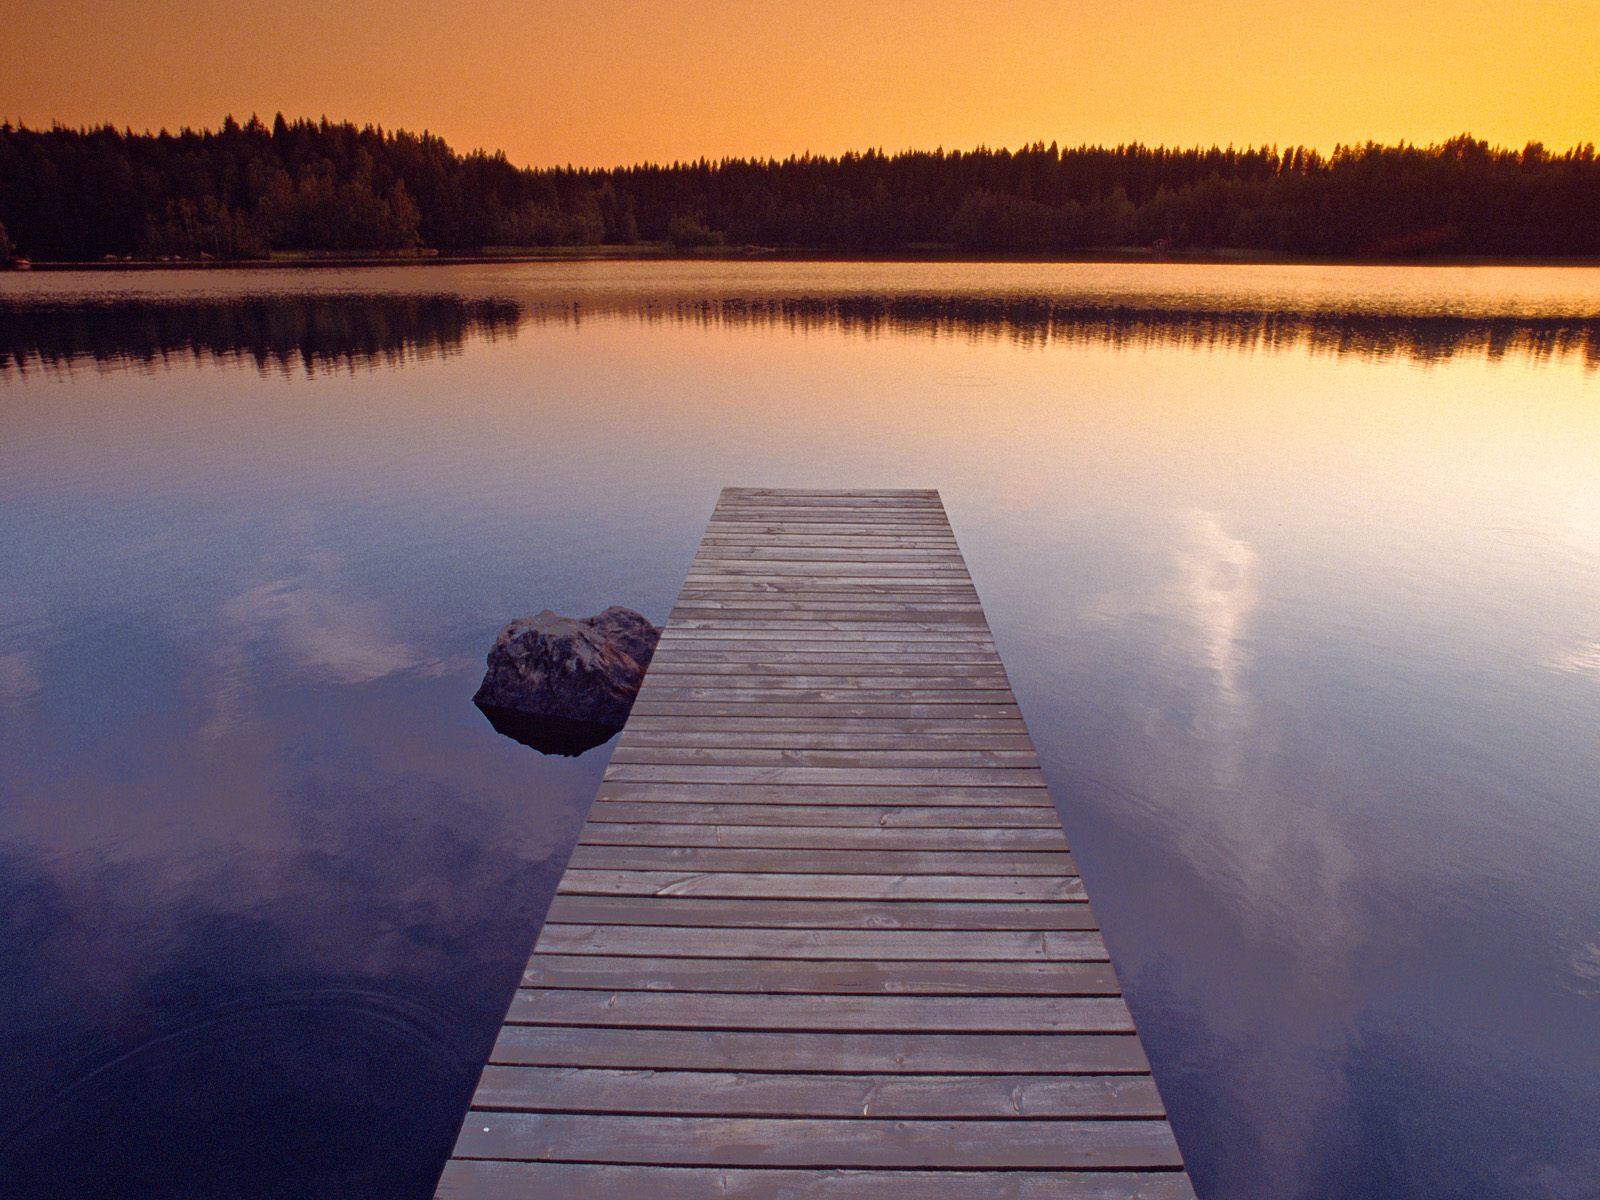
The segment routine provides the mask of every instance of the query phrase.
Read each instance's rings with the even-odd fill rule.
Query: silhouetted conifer
[[[0,123],[0,217],[20,253],[42,259],[86,259],[141,253],[246,257],[278,250],[398,250],[424,245],[452,251],[498,246],[657,242],[688,246],[722,242],[841,250],[896,250],[940,244],[977,251],[1058,253],[1115,246],[1237,250],[1315,256],[1600,256],[1600,163],[1591,144],[1556,153],[1536,142],[1512,151],[1462,136],[1433,147],[1367,144],[1323,153],[1302,147],[1065,147],[1037,142],[1019,149],[885,153],[878,149],[838,156],[645,164],[608,170],[516,168],[500,153],[457,154],[437,136],[320,120],[287,121],[280,112],[270,123],[226,117],[219,130],[138,134],[109,127],[36,130]]]

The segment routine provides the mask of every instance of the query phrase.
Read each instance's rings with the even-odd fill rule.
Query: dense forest
[[[457,154],[439,137],[322,121],[285,121],[281,114],[271,123],[226,119],[218,130],[147,134],[111,128],[37,130],[0,124],[0,259],[87,260],[113,257],[252,259],[277,251],[380,252],[656,242],[683,248],[722,245],[889,252],[948,247],[971,251],[1062,253],[1119,246],[1359,257],[1600,255],[1600,160],[1592,144],[1557,153],[1536,144],[1510,151],[1465,136],[1434,146],[1361,144],[1325,154],[1302,148],[1026,147],[1022,149],[855,154],[634,166],[609,170],[516,168],[501,154]]]

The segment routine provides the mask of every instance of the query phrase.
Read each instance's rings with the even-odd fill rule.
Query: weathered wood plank
[[[809,496],[799,495],[745,496],[722,494],[715,505],[712,521],[716,522],[716,514],[730,510],[771,509],[788,514],[818,510],[825,511],[850,510],[884,515],[873,519],[898,520],[897,513],[912,512],[925,514],[942,522],[947,521],[942,505],[936,497],[887,497],[859,496],[853,493],[817,493]]]
[[[696,927],[545,924],[535,951],[568,954],[636,955],[650,957],[706,957],[900,960],[1059,961],[1101,961],[1109,959],[1099,933],[1091,931],[1046,931],[855,929],[723,929]]]
[[[760,587],[698,586],[680,595],[673,609],[689,617],[700,615],[693,610],[709,609],[719,612],[742,607],[749,608],[803,610],[807,608],[826,610],[857,608],[869,611],[923,608],[982,615],[982,608],[975,591],[968,587],[927,588],[920,580],[917,587],[899,591],[863,591],[846,587],[802,587],[796,586]]]
[[[1012,696],[1004,675],[992,672],[930,675],[911,673],[889,675],[877,674],[792,674],[784,672],[725,674],[681,671],[657,675],[652,685],[652,694],[698,697],[704,691],[755,691],[766,695],[774,690],[811,692],[841,689],[861,694],[860,699],[870,702],[880,693],[892,693],[897,696],[914,696],[928,703],[931,696],[942,696],[951,692],[978,692],[981,696],[958,698],[971,703],[994,695],[1002,703],[1012,703]]]
[[[745,873],[732,871],[588,869],[569,867],[558,884],[558,893],[609,895],[669,895],[740,898],[780,898],[936,900],[1048,901],[1080,899],[1085,892],[1078,876]]]
[[[514,996],[506,1020],[511,1025],[728,1030],[894,1032],[909,1028],[926,1032],[1023,1033],[1132,1033],[1134,1024],[1121,997],[987,997],[981,1004],[967,997],[905,996],[774,995],[632,991],[608,993],[566,989],[522,988]]]
[[[755,679],[770,677],[794,678],[837,677],[849,682],[878,677],[929,679],[957,677],[967,680],[999,680],[1003,686],[1007,678],[998,660],[964,663],[957,667],[934,663],[910,663],[888,659],[838,664],[831,669],[770,656],[759,662],[728,662],[708,661],[693,655],[675,655],[654,678],[681,682],[684,678],[723,677]]]
[[[731,505],[763,500],[774,500],[786,503],[808,503],[822,505],[844,504],[854,506],[884,505],[890,507],[920,506],[944,513],[936,489],[905,489],[892,492],[819,489],[752,489],[738,488],[724,490],[719,499],[720,503]]]
[[[857,608],[867,611],[887,611],[893,607],[983,614],[975,592],[968,586],[922,582],[895,587],[876,585],[820,587],[793,583],[770,583],[739,581],[712,586],[696,585],[686,588],[675,607],[687,619],[701,619],[737,608],[769,608],[782,605],[795,610],[811,607],[821,610]],[[988,631],[986,622],[970,622],[982,631]],[[711,609],[712,613],[694,613],[687,609]]]
[[[1070,876],[1078,874],[1070,853],[974,851],[954,852],[878,850],[798,850],[695,847],[592,846],[579,843],[569,859],[570,870],[653,872],[679,870],[792,874],[918,875],[1023,877],[1030,876]]]
[[[707,588],[681,593],[674,610],[689,616],[696,615],[692,610],[710,610],[713,614],[739,608],[796,611],[809,608],[831,613],[838,610],[891,611],[897,608],[911,608],[932,611],[982,612],[977,606],[976,593],[956,588],[923,588],[913,591],[890,591],[878,589],[823,589],[759,585],[741,588],[729,587]]]
[[[811,730],[800,732],[771,731],[757,732],[722,732],[692,729],[637,729],[630,727],[624,731],[617,748],[665,747],[749,749],[754,748],[803,750],[949,750],[1032,751],[1031,739],[1022,733],[1004,734],[977,732],[922,734],[902,732],[863,732],[847,731],[828,733]]]
[[[1011,1120],[1071,1117],[1158,1118],[1166,1114],[1161,1099],[1149,1076],[914,1076],[798,1074],[745,1074],[726,1072],[626,1072],[591,1069],[505,1066],[486,1067],[472,1102],[474,1109],[684,1115],[881,1118],[982,1117]]]
[[[933,515],[909,510],[883,514],[877,517],[861,510],[842,508],[784,512],[780,509],[750,509],[715,512],[712,526],[723,529],[759,524],[776,524],[788,532],[808,528],[855,526],[896,532],[949,531],[948,523]]]
[[[748,560],[737,563],[700,563],[691,567],[690,580],[714,576],[720,579],[772,578],[784,583],[793,579],[814,579],[826,570],[829,578],[848,581],[853,578],[872,579],[882,582],[913,581],[925,584],[929,582],[955,583],[964,588],[971,583],[966,573],[953,571],[933,563],[863,562],[844,564],[766,560]],[[901,619],[908,621],[927,620],[910,611]],[[971,623],[981,623],[981,615]]]
[[[901,523],[886,521],[857,520],[855,514],[845,512],[829,520],[815,520],[791,523],[743,516],[726,516],[708,525],[708,535],[745,534],[791,536],[845,537],[867,541],[876,538],[916,537],[921,538],[947,538],[953,536],[949,526],[923,521]]]
[[[958,548],[953,536],[935,533],[924,535],[881,535],[870,537],[843,534],[824,536],[808,533],[770,533],[754,534],[717,532],[708,534],[701,542],[702,548],[780,549],[835,550],[922,549],[953,551]]]
[[[729,622],[780,621],[803,625],[847,622],[862,628],[902,628],[909,623],[935,624],[944,627],[988,628],[981,624],[981,615],[962,604],[911,604],[874,606],[847,602],[765,603],[746,604],[731,601],[724,603],[678,605],[670,616],[687,620],[723,619]]]
[[[854,805],[932,807],[1037,807],[1053,811],[1047,791],[1042,787],[982,787],[960,786],[916,787],[863,785],[799,785],[603,780],[598,793],[601,799],[616,800],[681,802],[685,801],[788,804],[799,805]]]
[[[715,542],[705,543],[692,561],[698,565],[718,565],[731,562],[813,562],[830,564],[906,562],[916,564],[952,564],[965,573],[965,566],[953,542],[949,548],[881,546],[865,549],[819,546],[774,545],[770,543],[743,546]]]
[[[756,784],[926,788],[979,787],[995,789],[1044,787],[1040,770],[1028,767],[950,768],[860,767],[716,766],[661,764],[621,764],[608,768],[604,778],[609,782],[644,782],[700,784]]]
[[[819,730],[785,736],[780,732],[725,730],[687,728],[678,730],[639,730],[624,734],[616,749],[635,756],[652,751],[669,752],[679,759],[691,754],[700,761],[732,754],[811,756],[953,754],[983,757],[991,762],[1008,763],[1027,758],[1038,763],[1030,744],[1019,736],[1006,737],[965,731],[937,736],[900,733],[871,735],[853,732],[833,738]],[[786,760],[791,765],[823,765],[815,763],[797,764],[792,756]],[[978,764],[930,764],[935,765],[982,765]],[[895,760],[884,758],[886,765]]]
[[[839,707],[849,714],[871,716],[872,712],[855,713],[859,709],[936,709],[940,706],[950,706],[951,715],[987,715],[981,707],[991,703],[999,715],[1009,715],[1017,710],[1009,690],[965,690],[937,691],[932,689],[867,690],[863,688],[725,688],[681,688],[661,683],[639,693],[637,704],[645,704],[652,712],[667,704],[713,704],[717,706],[748,706],[753,713],[779,706]]]
[[[862,588],[874,588],[881,592],[903,592],[948,599],[968,597],[973,583],[967,575],[930,566],[907,564],[853,564],[855,569],[844,575],[845,568],[825,564],[753,562],[737,566],[691,567],[686,586],[736,589],[744,585],[752,592],[774,594]],[[706,619],[686,616],[680,618],[684,629],[698,628],[689,622]],[[925,620],[908,615],[903,624],[917,624]],[[739,623],[729,628],[741,628],[749,619],[739,618]],[[969,622],[986,629],[986,622]]]
[[[867,629],[804,629],[778,622],[772,628],[744,626],[736,629],[708,621],[689,626],[671,627],[662,634],[660,645],[670,650],[681,643],[786,643],[781,645],[762,647],[773,649],[796,648],[788,643],[822,643],[847,649],[850,642],[870,642],[875,650],[897,652],[895,646],[908,645],[913,649],[937,649],[942,647],[969,650],[975,647],[984,647],[992,651],[994,646],[992,636],[986,628],[964,628],[956,632],[913,629],[887,635],[882,628]]]
[[[631,745],[693,744],[782,748],[798,748],[808,743],[815,748],[851,748],[852,743],[832,739],[853,739],[853,746],[864,749],[904,746],[933,748],[991,744],[997,748],[1024,748],[1032,743],[1017,741],[1020,724],[1016,718],[959,718],[951,720],[843,719],[817,718],[720,718],[694,719],[662,717],[640,719],[640,724],[625,731],[623,741]],[[648,736],[654,741],[637,741]]]
[[[986,624],[971,620],[961,620],[954,616],[908,617],[903,620],[872,620],[864,618],[813,616],[738,616],[722,613],[701,616],[682,616],[676,625],[682,635],[691,636],[697,632],[712,632],[721,637],[744,636],[763,631],[795,637],[808,632],[823,635],[855,634],[864,638],[909,639],[918,635],[940,635],[938,640],[953,641],[965,639],[977,642],[993,642]]]
[[[1016,705],[959,703],[953,701],[944,704],[895,702],[846,703],[805,699],[782,702],[760,702],[730,698],[722,700],[667,700],[645,699],[642,695],[633,708],[634,715],[684,717],[688,718],[821,717],[834,720],[855,719],[956,720],[962,718],[992,719],[1021,717]]]
[[[600,797],[591,809],[589,823],[751,825],[865,828],[1060,828],[1053,810],[1042,806],[1010,807],[992,806],[922,806],[700,803],[689,802],[608,800]]]
[[[901,529],[895,539],[856,540],[844,547],[820,546],[809,548],[839,558],[786,558],[784,545],[749,546],[702,546],[689,565],[689,577],[706,576],[719,583],[755,575],[790,575],[820,578],[831,584],[848,586],[861,577],[884,574],[915,581],[924,577],[958,581],[970,588],[972,577],[953,548],[906,547],[901,544],[915,530]],[[890,550],[908,550],[922,557],[880,558],[875,556]],[[782,564],[788,569],[778,571],[749,569],[751,563]],[[753,556],[725,555],[727,550],[755,551]],[[859,554],[871,556],[863,558],[850,557]],[[881,573],[873,567],[886,568]]]
[[[944,902],[853,902],[810,900],[712,900],[670,897],[649,898],[557,895],[547,914],[546,923],[576,925],[667,925],[681,927],[738,928],[981,930],[1085,930],[1097,927],[1089,905],[1081,902],[1040,903]]]
[[[616,747],[610,762],[620,765],[690,765],[885,768],[911,767],[916,768],[1038,768],[1038,760],[1034,752],[1019,750],[858,748],[805,750],[786,748],[739,747],[676,747],[626,744]]]
[[[625,1197],[646,1197],[655,1200],[891,1200],[1196,1200],[1186,1174],[1177,1170],[1156,1172],[958,1171],[816,1169],[812,1170],[673,1167],[454,1159],[447,1166],[437,1194],[441,1200],[620,1200]]]
[[[464,1125],[456,1150],[457,1156],[552,1161],[631,1163],[682,1163],[727,1166],[860,1166],[932,1168],[1095,1168],[1130,1169],[1178,1166],[1182,1160],[1165,1121],[1130,1120],[1065,1122],[1018,1119],[999,1121],[864,1121],[857,1119],[798,1119],[606,1116],[505,1112],[483,1115]]]
[[[862,497],[903,497],[923,499],[940,499],[939,490],[931,488],[893,488],[851,489],[763,486],[751,485],[747,486],[730,486],[723,489],[721,495],[733,500],[749,497],[760,497],[769,496],[785,498],[816,497],[830,498],[844,494]]]
[[[689,735],[716,732],[735,734],[762,734],[772,732],[805,734],[888,735],[908,737],[929,734],[976,738],[997,735],[1026,736],[1026,727],[1018,717],[984,715],[976,718],[942,716],[934,718],[850,717],[787,718],[750,716],[701,722],[671,716],[640,714],[635,710],[624,733],[625,737],[637,732],[660,731]]]
[[[850,786],[857,785],[935,788],[947,786],[979,786],[995,788],[1026,788],[1043,786],[1042,774],[1036,768],[1020,767],[970,768],[841,767],[721,766],[659,764],[620,764],[607,768],[605,779],[617,782],[648,782],[781,784]]]
[[[975,851],[1017,850],[1030,851],[1066,851],[1068,847],[1063,833],[1055,828],[1005,829],[910,829],[890,827],[854,828],[792,826],[684,825],[653,823],[596,823],[592,818],[579,841],[585,845],[673,846],[677,847],[718,846],[737,848]]]
[[[893,526],[908,524],[930,525],[946,529],[950,527],[944,513],[932,505],[913,505],[873,506],[862,504],[819,504],[741,503],[737,504],[719,503],[713,511],[710,525],[733,523],[764,522],[793,526],[798,524],[847,522]]]
[[[847,537],[854,544],[871,547],[889,544],[888,539],[945,539],[952,533],[947,525],[910,515],[890,521],[871,521],[863,519],[861,514],[842,511],[828,514],[809,514],[806,519],[781,522],[760,521],[758,514],[751,520],[731,518],[715,524],[714,533],[725,534],[749,532],[752,527],[764,524],[790,536]]]
[[[505,1064],[611,1067],[633,1069],[682,1069],[873,1072],[900,1074],[957,1073],[996,1074],[1148,1074],[1148,1064],[1136,1036],[1128,1034],[1006,1034],[738,1032],[691,1030],[631,1030],[507,1025],[502,1028],[489,1062]]]
[[[796,597],[783,599],[761,596],[681,600],[671,612],[689,619],[723,615],[733,619],[774,617],[781,619],[924,620],[955,619],[967,621],[979,611],[963,601],[939,599],[902,601],[870,599]]]
[[[943,511],[938,491],[934,489],[844,489],[752,487],[727,487],[719,494],[719,502],[733,504],[748,502],[770,498],[788,503],[807,500],[834,502],[861,503],[880,501],[923,504]]]
[[[752,563],[746,571],[720,567],[717,573],[691,568],[690,582],[725,582],[731,579],[748,579],[753,582],[832,582],[847,578],[867,584],[898,584],[912,578],[919,579],[929,586],[943,582],[953,587],[965,587],[969,585],[965,574],[941,573],[923,568],[892,570],[887,564],[848,573],[823,574],[802,565],[792,570],[782,570],[784,563]],[[961,628],[948,623],[942,624],[926,619],[907,619],[901,622],[884,622],[888,629],[914,627],[925,629]],[[740,618],[729,623],[734,628],[755,626],[756,621]],[[694,618],[683,618],[689,630],[705,627],[693,625]],[[986,630],[976,622],[967,622]],[[850,627],[846,621],[839,627]]]
[[[758,674],[753,676],[679,673],[658,675],[647,691],[653,700],[724,700],[736,697],[759,702],[826,701],[837,698],[859,703],[1015,703],[1004,675],[880,676]]]
[[[854,491],[821,490],[808,494],[743,494],[724,492],[719,495],[715,509],[731,508],[768,507],[793,509],[797,508],[818,507],[868,508],[877,505],[889,510],[908,509],[930,511],[945,519],[943,507],[937,496],[918,495],[890,496],[857,495]]]
[[[650,958],[635,956],[567,955],[534,953],[524,968],[524,986],[615,991],[653,991],[889,995],[997,996],[1117,995],[1119,988],[1111,963],[1103,962],[1026,961],[845,960],[688,958]]]
[[[776,501],[784,504],[904,507],[925,507],[943,514],[943,509],[936,492],[930,490],[902,491],[891,494],[830,489],[790,490],[765,489],[758,491],[725,489],[719,497],[719,504],[732,505]]]
[[[703,664],[726,664],[780,669],[817,663],[847,664],[854,668],[927,668],[952,667],[982,669],[997,666],[999,661],[991,652],[981,650],[967,651],[941,651],[894,653],[874,651],[815,649],[804,651],[768,651],[746,648],[741,650],[680,650],[672,655],[673,670],[677,670]]]
[[[731,521],[746,521],[762,513],[772,513],[779,524],[790,525],[812,519],[829,520],[851,520],[866,524],[896,524],[911,521],[926,522],[948,528],[948,519],[938,503],[921,500],[890,500],[879,498],[841,500],[830,498],[811,498],[720,500],[713,510],[710,527]]]
[[[781,667],[812,662],[832,662],[857,666],[887,665],[934,666],[949,663],[992,668],[1000,663],[991,646],[966,643],[896,643],[886,644],[814,642],[747,642],[730,640],[688,642],[672,648],[671,661],[679,665],[714,662]]]
[[[811,583],[793,580],[762,581],[745,578],[722,578],[714,582],[686,583],[679,593],[681,599],[802,599],[859,600],[865,602],[886,602],[973,603],[978,601],[978,595],[972,583],[948,580],[905,580],[889,584],[833,579],[823,583]]]

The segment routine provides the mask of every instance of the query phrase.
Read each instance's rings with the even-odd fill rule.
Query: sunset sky
[[[269,6],[210,0],[14,0],[8,7],[6,65],[0,76],[0,117],[32,124],[109,122],[143,128],[217,124],[225,112],[321,116],[435,131],[460,148],[503,148],[516,163],[606,165],[642,160],[1030,142],[1303,143],[1319,146],[1370,139],[1433,141],[1464,131],[1514,146],[1533,139],[1561,147],[1600,138],[1600,0],[1512,3],[1471,0],[1331,0],[1108,3],[821,0],[783,4],[753,0],[646,0],[589,4],[491,0],[288,0]]]

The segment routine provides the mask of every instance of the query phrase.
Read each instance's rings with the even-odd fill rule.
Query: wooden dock
[[[975,591],[936,491],[723,491],[483,1075],[437,1194],[450,1200],[549,1198],[916,1200],[1180,1200],[1194,1193]]]

